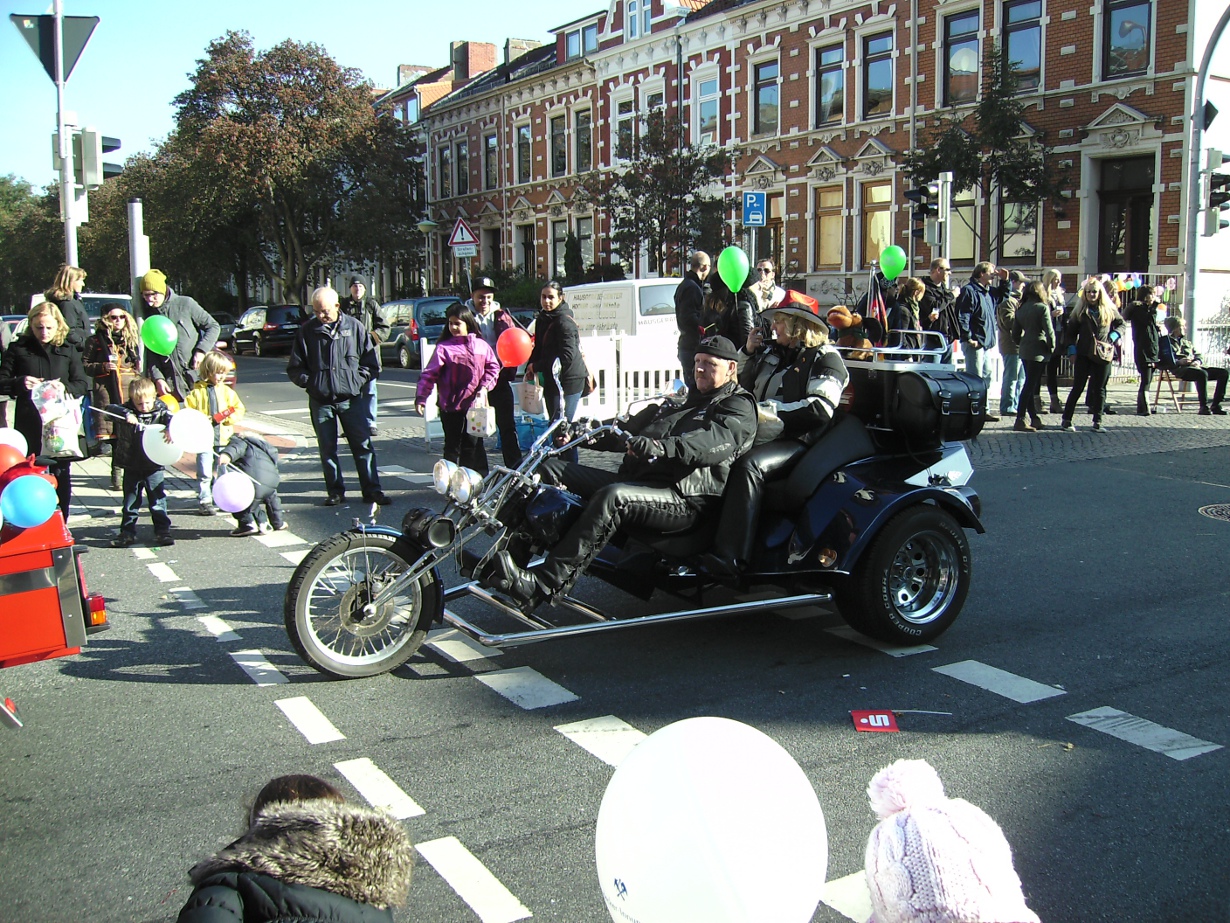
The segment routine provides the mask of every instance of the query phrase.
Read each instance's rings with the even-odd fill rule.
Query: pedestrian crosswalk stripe
[[[147,567],[154,576],[162,583],[178,582],[181,580],[167,564],[160,562],[147,564]]]
[[[1223,748],[1222,745],[1199,739],[1184,733],[1110,707],[1100,707],[1088,711],[1069,716],[1068,720],[1181,761]]]
[[[279,700],[275,703],[303,735],[309,744],[319,744],[345,739],[345,737],[306,695]]]
[[[848,641],[880,651],[894,657],[902,657],[937,650],[935,646],[927,644],[923,644],[908,646],[895,645],[879,641],[868,637],[845,625],[826,629],[827,632]]]
[[[249,676],[257,686],[266,686],[289,683],[288,678],[282,674],[269,662],[260,650],[246,650],[244,651],[231,651],[230,655],[236,662]]]
[[[335,767],[372,806],[385,809],[399,819],[405,819],[422,815],[426,812],[415,802],[385,773],[369,758],[360,758],[334,763]]]
[[[558,726],[554,729],[602,761],[613,767],[618,766],[631,750],[648,735],[616,717],[609,715]]]
[[[310,548],[304,548],[291,551],[281,552],[281,556],[292,564],[297,565],[306,557],[311,550]]]
[[[234,631],[228,623],[215,615],[199,616],[198,621],[221,643],[240,639],[240,635]]]
[[[435,629],[427,635],[427,643],[455,662],[464,663],[501,655],[503,652],[497,648],[483,646],[455,629]]]
[[[1064,690],[1055,688],[973,660],[968,660],[932,668],[937,672],[1024,704],[1066,694]]]
[[[307,543],[306,540],[288,531],[279,532],[275,531],[262,534],[255,536],[256,541],[270,548],[284,547],[292,545]]]
[[[478,916],[483,923],[507,923],[532,917],[531,912],[455,837],[446,837],[417,844],[417,850]]]
[[[512,669],[485,673],[477,675],[477,679],[498,693],[524,709],[531,710],[578,700],[578,696],[548,679],[529,667],[519,667]]]
[[[156,554],[152,549],[139,547],[134,547],[132,550],[133,556],[139,560],[147,560],[156,559]]]
[[[175,596],[182,606],[191,609],[200,609],[207,608],[203,600],[190,588],[185,586],[172,588],[170,592]]]
[[[865,872],[861,870],[853,874],[826,882],[823,889],[821,899],[823,903],[849,919],[863,923],[871,918],[873,911],[870,895],[867,885]]]

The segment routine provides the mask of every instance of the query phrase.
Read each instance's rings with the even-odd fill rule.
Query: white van
[[[629,336],[659,335],[669,337],[672,343],[678,338],[674,314],[674,292],[682,280],[678,278],[657,278],[594,283],[567,287],[564,294],[565,300],[573,312],[575,321],[582,335],[597,333],[606,335],[612,331]]]

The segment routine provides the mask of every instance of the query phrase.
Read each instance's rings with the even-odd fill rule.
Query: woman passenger
[[[752,392],[765,415],[781,421],[781,435],[750,450],[732,468],[723,497],[721,520],[711,552],[702,557],[702,567],[713,575],[737,575],[749,562],[758,523],[764,482],[785,477],[795,462],[824,435],[832,422],[849,377],[843,359],[828,340],[827,323],[816,300],[789,290],[782,303],[764,313],[771,322],[774,339],[765,341],[758,325],[747,336],[745,351],[751,354],[740,377],[740,384]]]

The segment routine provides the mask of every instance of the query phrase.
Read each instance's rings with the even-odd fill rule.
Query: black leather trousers
[[[620,480],[616,473],[562,461],[558,458],[549,460],[540,470],[544,480],[563,486],[588,501],[581,515],[549,553],[538,573],[544,583],[554,592],[567,592],[620,527],[637,526],[666,532],[684,529],[694,524],[700,516],[700,506],[682,497],[674,488]]]
[[[743,562],[749,562],[760,516],[763,489],[766,481],[784,477],[793,463],[807,451],[807,446],[795,440],[772,441],[753,449],[739,459],[731,470],[722,500],[722,512],[713,550],[718,556]]]

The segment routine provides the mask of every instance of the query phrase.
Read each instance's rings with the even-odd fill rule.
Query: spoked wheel
[[[959,614],[969,589],[971,570],[969,546],[963,529],[948,512],[932,505],[919,505],[901,512],[888,522],[856,566],[850,582],[839,595],[839,606],[846,621],[863,634],[890,643],[909,645],[927,643],[946,631]]]
[[[414,356],[409,347],[403,344],[398,349],[399,366],[404,369],[411,369],[414,364]]]
[[[412,564],[393,551],[392,537],[346,532],[320,543],[298,566],[288,586],[284,606],[284,621],[292,644],[303,659],[321,672],[344,678],[372,676],[391,671],[411,657],[420,648],[439,604],[441,585],[432,571],[389,600],[378,604],[372,601]]]
[[[261,343],[261,338],[258,336],[254,336],[252,352],[255,357],[262,357],[264,353]]]

